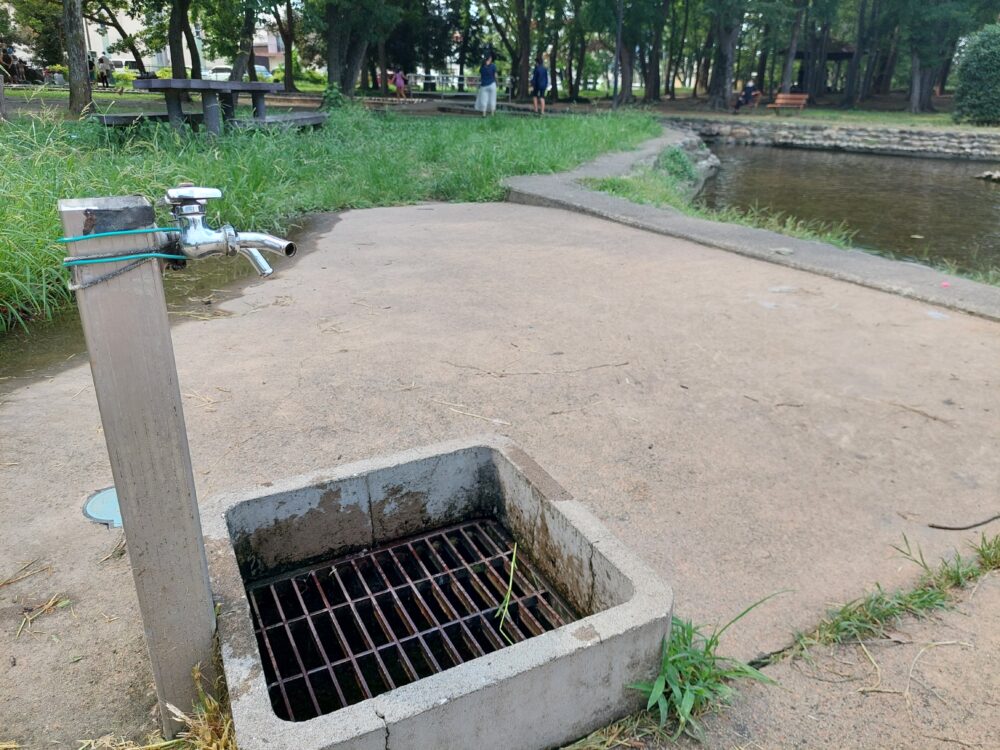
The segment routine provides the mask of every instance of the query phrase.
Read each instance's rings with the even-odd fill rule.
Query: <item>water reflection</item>
[[[841,223],[857,231],[854,242],[859,246],[932,261],[948,261],[966,270],[983,270],[1000,265],[1000,185],[977,180],[973,177],[993,165],[968,161],[894,157],[762,147],[711,146],[723,164],[718,176],[707,184],[701,198],[710,208],[762,206],[804,219]]]

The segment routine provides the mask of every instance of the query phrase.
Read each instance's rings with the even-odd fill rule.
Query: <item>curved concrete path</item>
[[[931,560],[950,553],[972,535],[929,530],[928,521],[964,523],[995,513],[1000,437],[996,375],[1000,325],[838,280],[569,212],[508,204],[419,206],[349,212],[338,224],[319,222],[294,264],[225,305],[227,317],[178,324],[173,337],[202,507],[221,491],[267,486],[278,478],[488,430],[509,435],[673,585],[678,614],[705,623],[723,622],[750,602],[786,590],[727,634],[726,651],[746,659],[787,645],[794,630],[811,627],[831,603],[853,598],[877,581],[895,587],[917,577],[889,548],[905,533]],[[139,736],[149,725],[150,679],[126,557],[106,559],[118,536],[82,519],[84,496],[111,481],[89,370],[84,364],[9,394],[0,405],[0,577],[37,558],[51,569],[0,590],[0,735],[34,749],[115,731]],[[74,603],[36,620],[32,633],[14,637],[24,610],[57,592]]]
[[[770,231],[687,216],[675,209],[636,204],[619,197],[592,190],[580,183],[582,179],[625,176],[637,168],[651,165],[662,151],[692,137],[691,131],[665,128],[664,136],[645,142],[637,150],[607,154],[570,172],[508,178],[505,183],[510,201],[521,204],[560,208],[733,252],[753,258],[803,270],[1000,321],[1000,288],[946,274],[917,263],[893,260],[857,250],[847,250],[824,243],[793,238]]]

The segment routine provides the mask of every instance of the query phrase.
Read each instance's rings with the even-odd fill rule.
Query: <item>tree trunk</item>
[[[583,80],[587,42],[585,34],[581,33],[579,36],[577,50],[577,59],[575,79],[572,85],[571,98],[574,101],[580,97],[580,93]]]
[[[911,79],[908,109],[910,113],[916,114],[921,112],[921,83],[922,79],[921,72],[920,58],[917,52],[913,51],[911,54]]]
[[[714,110],[729,110],[734,82],[734,67],[736,42],[741,28],[742,19],[733,19],[719,20],[718,36],[719,42],[716,52],[716,63],[713,70],[709,93],[709,107]],[[731,26],[724,25],[727,21]]]
[[[709,73],[711,61],[711,55],[715,42],[714,25],[708,31],[703,45],[695,75],[695,79],[692,94],[692,98],[697,98],[697,92],[700,85],[703,91],[707,92],[709,87]]]
[[[868,4],[868,0],[861,0],[858,16],[855,50],[852,55],[848,69],[844,95],[841,106],[848,107],[854,107],[858,101],[858,83],[861,60],[866,42],[866,30],[865,23]]]
[[[653,37],[646,71],[645,82],[644,101],[659,101],[661,85],[661,66],[664,28],[671,11],[671,0],[663,0],[658,8],[659,12],[654,21]]]
[[[92,92],[87,59],[86,42],[81,0],[63,0],[63,22],[68,65],[69,87],[70,85],[69,109],[72,114],[79,115],[92,105]]]
[[[168,48],[171,60],[171,76],[176,79],[188,78],[184,61],[184,23],[183,19],[189,6],[189,0],[171,0],[170,11],[168,23]]]
[[[248,74],[251,80],[256,80],[256,73],[253,62],[254,58],[252,43],[256,24],[256,12],[254,7],[248,5],[244,7],[243,20],[241,25],[239,41],[239,50],[233,64],[229,79],[235,81],[242,81],[243,75]],[[238,100],[238,94],[233,95],[234,107]]]
[[[819,36],[812,47],[809,74],[809,81],[807,91],[810,97],[810,101],[814,101],[817,97],[826,93],[827,75],[827,56],[830,37],[830,22],[824,22]]]
[[[531,31],[532,11],[531,4],[525,0],[515,0],[514,5],[517,43],[516,50],[512,60],[513,71],[516,78],[515,96],[520,101],[528,100],[531,68]]]
[[[346,62],[342,70],[341,89],[346,96],[353,97],[355,93],[355,89],[368,47],[367,34],[358,33],[355,29],[348,51]]]
[[[950,53],[941,67],[941,71],[938,81],[938,95],[943,97],[946,93],[946,88],[947,80],[951,72],[955,56],[957,52],[957,42],[951,49]]]
[[[669,87],[670,97],[671,101],[676,99],[676,82],[681,66],[688,28],[689,19],[690,1],[684,3],[684,15],[681,32],[675,55],[671,73],[667,84]]]
[[[940,67],[932,66],[923,66],[921,70],[920,93],[918,103],[920,113],[931,113],[936,111],[933,105],[932,97],[934,93],[934,84],[938,80],[940,73]]]
[[[388,96],[388,69],[386,47],[386,43],[384,39],[379,39],[377,47],[377,51],[380,74],[380,91],[383,96]],[[460,78],[459,91],[464,90],[464,83],[462,78],[464,61],[464,48],[463,53],[460,57]]]
[[[285,18],[283,19],[279,8],[276,4],[271,9],[284,50],[284,62],[283,89],[287,92],[298,92],[294,78],[294,52],[293,48],[295,28],[294,10],[292,6],[291,0],[286,0],[285,7]]]
[[[325,11],[326,29],[326,56],[328,85],[333,84],[340,88],[343,75],[346,39],[347,31],[336,6],[332,3],[326,5]]]
[[[898,26],[894,31],[891,39],[889,52],[884,58],[875,79],[874,88],[876,94],[883,95],[888,95],[891,91],[892,83],[898,58],[900,30]]]
[[[635,54],[633,46],[624,40],[621,47],[620,64],[621,68],[620,79],[620,88],[618,94],[618,103],[623,104],[629,103],[634,100],[632,92],[633,91]]]
[[[763,92],[766,90],[766,84],[767,68],[771,44],[771,25],[765,25],[762,36],[761,50],[756,73],[758,91]]]
[[[559,33],[562,21],[560,13],[555,20],[549,61],[551,92],[551,97],[553,101],[558,101],[559,96],[558,77],[558,63]]]
[[[781,84],[781,93],[786,94],[790,93],[792,82],[792,78],[794,63],[796,55],[801,25],[805,9],[804,5],[797,10],[793,24],[791,37],[786,55]]]
[[[201,79],[202,77],[200,53],[197,46],[197,42],[190,23],[189,13],[190,1],[182,17],[182,24],[183,32],[191,60],[191,79]]]

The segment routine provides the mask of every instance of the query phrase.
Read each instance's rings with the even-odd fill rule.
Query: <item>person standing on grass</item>
[[[495,115],[496,108],[497,88],[496,76],[497,74],[493,53],[489,52],[480,68],[480,84],[475,107],[477,111],[482,111],[484,118],[488,114]]]
[[[532,73],[531,83],[533,103],[533,113],[545,115],[545,98],[549,83],[548,76],[548,72],[544,65],[542,55],[537,55],[535,62],[535,66]]]
[[[112,65],[105,55],[101,55],[98,59],[97,65],[99,81],[103,88],[110,88],[110,78],[112,69]]]
[[[397,67],[392,78],[392,83],[396,91],[396,97],[400,99],[406,99],[406,80],[400,67]]]

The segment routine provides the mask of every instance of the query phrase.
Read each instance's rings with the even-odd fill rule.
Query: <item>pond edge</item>
[[[632,151],[607,154],[572,171],[554,174],[513,177],[504,181],[508,202],[534,206],[564,209],[754,258],[851,283],[995,321],[1000,321],[1000,288],[951,275],[914,262],[890,259],[854,249],[844,249],[822,242],[798,239],[766,230],[687,216],[672,208],[637,204],[615,196],[593,190],[581,184],[581,180],[625,176],[636,169],[653,165],[661,152],[669,148],[679,147],[686,150],[697,147],[691,139],[700,140],[689,131],[665,127],[663,135],[645,142]]]

